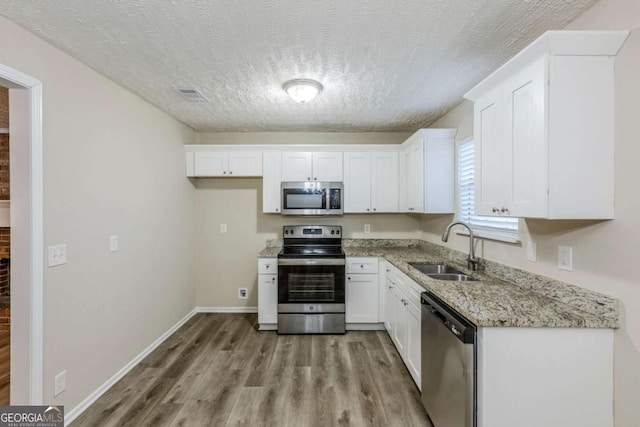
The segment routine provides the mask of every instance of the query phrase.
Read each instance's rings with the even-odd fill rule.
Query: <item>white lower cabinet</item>
[[[261,258],[258,261],[258,321],[260,330],[277,329],[277,311],[278,291],[277,268],[277,260],[274,258]]]
[[[346,261],[346,293],[345,297],[346,307],[346,323],[379,323],[379,291],[378,258],[370,258],[348,258]]]
[[[385,268],[385,280],[383,293],[384,297],[384,316],[383,323],[418,388],[421,389],[421,313],[420,294],[423,288],[388,262]]]

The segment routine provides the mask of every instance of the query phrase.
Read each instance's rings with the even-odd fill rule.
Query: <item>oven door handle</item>
[[[326,258],[321,258],[317,259],[278,259],[278,265],[281,266],[342,266],[346,265],[346,260],[337,258],[336,259]]]

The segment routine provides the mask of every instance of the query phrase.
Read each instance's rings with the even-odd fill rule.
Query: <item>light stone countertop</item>
[[[476,325],[482,327],[544,327],[567,328],[617,328],[619,324],[619,310],[617,300],[606,295],[489,261],[485,261],[485,270],[481,272],[471,272],[466,267],[466,254],[424,241],[416,240],[343,239],[343,246],[347,257],[382,257]],[[478,281],[463,282],[447,281],[432,279],[410,266],[409,262],[436,263],[445,263],[474,276]],[[281,241],[273,240],[260,252],[259,257],[276,257],[281,248]]]

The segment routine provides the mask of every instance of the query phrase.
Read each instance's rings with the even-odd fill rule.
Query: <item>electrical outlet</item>
[[[118,237],[117,235],[114,235],[110,236],[110,252],[114,252],[119,250],[119,246]]]
[[[365,234],[369,234],[371,231],[371,225],[369,224],[365,224],[364,227],[364,232]]]
[[[66,390],[66,370],[61,372],[55,376],[54,385],[54,397],[59,395]]]
[[[61,265],[66,263],[66,244],[59,244],[61,245],[48,246],[48,266],[51,267]]]
[[[220,224],[220,233],[227,233],[227,224]]]
[[[529,241],[527,243],[527,257],[528,261],[533,262],[537,262],[537,244],[533,242]]]
[[[558,246],[558,268],[562,270],[572,271],[572,247]]]
[[[248,299],[248,289],[246,288],[238,288],[238,299]]]

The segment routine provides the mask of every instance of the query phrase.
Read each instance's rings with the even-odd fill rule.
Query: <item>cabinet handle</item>
[[[504,213],[509,211],[507,208],[503,207],[502,207],[500,211],[500,212]]]
[[[309,177],[306,179],[309,181],[311,181],[311,178]]]
[[[229,171],[230,176],[232,173],[232,171]]]
[[[492,207],[492,212],[497,213],[495,212],[499,212],[499,209],[495,207],[493,209]]]
[[[368,208],[366,208],[367,213],[370,209]]]
[[[317,179],[317,177],[314,177],[314,181],[318,180]]]
[[[275,212],[279,212],[279,208],[277,208],[276,207]]]
[[[267,268],[265,269],[269,269],[270,267],[270,265],[268,264],[264,266]]]
[[[390,272],[390,269],[386,269],[386,272]]]
[[[364,267],[364,265],[360,265],[360,268],[363,269]]]
[[[223,174],[226,174],[226,171],[223,171]]]
[[[274,278],[276,277],[272,278],[272,282],[275,282],[276,279]]]
[[[373,208],[373,211],[376,211],[376,208]]]
[[[348,280],[351,281],[351,277],[348,277]]]
[[[405,301],[403,301],[405,306],[406,306],[409,304]]]
[[[392,289],[392,286],[388,285],[388,289]]]

